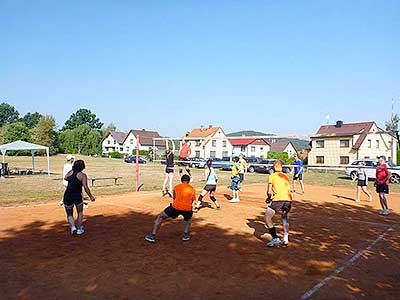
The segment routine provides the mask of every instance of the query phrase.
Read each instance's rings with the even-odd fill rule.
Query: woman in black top
[[[174,152],[167,148],[166,153],[166,166],[165,173],[166,173],[162,191],[162,195],[164,196],[168,194],[171,198],[172,197],[173,189],[172,184],[173,186],[174,166]],[[169,181],[169,187],[167,190],[167,185]]]
[[[63,200],[64,206],[66,210],[67,218],[71,226],[71,234],[73,235],[77,234],[80,235],[84,233],[84,229],[82,225],[83,217],[83,199],[82,186],[90,198],[91,201],[95,201],[95,197],[91,193],[90,188],[89,190],[87,179],[87,175],[82,172],[85,168],[85,164],[83,160],[77,160],[73,165],[72,170],[66,174],[65,179],[68,183],[67,187],[64,194]],[[78,214],[77,219],[78,227],[76,227],[73,215],[73,208],[75,206]]]

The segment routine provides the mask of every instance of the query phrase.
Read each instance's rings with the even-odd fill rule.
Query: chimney
[[[336,122],[335,128],[336,127],[337,128],[341,128],[343,124],[343,121],[339,120]]]
[[[145,131],[145,129],[142,129],[142,131]]]
[[[202,124],[200,127],[201,132],[202,131],[204,130],[204,126]]]
[[[211,126],[210,124],[208,128],[212,128],[212,124]]]

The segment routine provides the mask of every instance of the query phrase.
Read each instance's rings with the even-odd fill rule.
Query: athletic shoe
[[[228,201],[231,203],[235,203],[240,202],[240,199],[238,198],[232,198],[232,199]]]
[[[379,215],[383,215],[383,214],[385,210],[379,210],[378,213]]]
[[[85,209],[89,208],[89,206],[87,202],[83,202],[83,206]]]
[[[221,208],[221,206],[217,206],[216,209],[216,210],[220,210]]]
[[[145,238],[145,240],[149,242],[150,243],[155,243],[156,241],[156,237],[155,235],[151,233],[152,234],[148,234]]]
[[[84,232],[84,229],[82,225],[77,231],[77,235],[81,235],[84,234],[85,230]]]
[[[188,233],[185,233],[183,234],[181,239],[183,240],[181,241],[189,241],[190,239],[190,237]]]
[[[71,227],[71,235],[76,235],[77,234],[77,230],[76,227]]]
[[[384,209],[386,210],[383,210],[381,215],[386,216],[388,216],[390,214],[390,210],[388,209]]]
[[[194,213],[198,213],[199,209],[200,208],[195,207],[193,210]]]
[[[360,199],[356,199],[355,202],[360,202]]]
[[[61,199],[58,204],[59,206],[63,206],[64,205],[63,200],[64,199]]]
[[[281,240],[279,238],[275,238],[273,239],[265,245],[268,247],[275,247],[281,244]]]
[[[287,246],[289,242],[289,234],[285,233],[282,240],[283,245]]]

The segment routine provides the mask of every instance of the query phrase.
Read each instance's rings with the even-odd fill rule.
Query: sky
[[[136,128],[154,129],[167,136],[181,136],[189,129],[203,125],[222,126],[226,132],[249,129],[278,134],[310,134],[316,132],[329,113],[331,124],[340,119],[346,122],[375,121],[382,126],[390,117],[393,98],[395,111],[400,112],[400,0],[373,1],[174,1],[82,1],[0,0],[0,101],[12,104],[23,114],[36,111],[54,116],[61,128],[68,116],[80,108],[89,108],[107,125],[112,122],[121,130]]]

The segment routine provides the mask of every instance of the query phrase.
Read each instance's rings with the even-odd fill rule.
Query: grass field
[[[51,176],[46,175],[14,176],[0,180],[0,206],[6,206],[18,204],[25,204],[35,202],[46,202],[50,200],[58,201],[62,196],[64,189],[61,181],[63,165],[65,162],[65,155],[51,156]],[[77,157],[84,159],[87,167],[86,172],[90,178],[95,177],[122,176],[117,187],[112,180],[96,182],[92,192],[96,195],[105,195],[118,194],[133,191],[135,187],[135,165],[126,163],[121,160],[104,158],[84,157]],[[151,163],[144,165],[140,165],[140,184],[143,184],[142,191],[161,190],[164,177],[164,166],[158,163]],[[313,172],[309,171],[305,176],[305,185],[312,185],[343,186],[352,187],[351,181],[341,173],[329,173]],[[25,167],[31,167],[31,157],[7,157],[7,161],[10,166]],[[246,184],[263,183],[267,182],[267,175],[253,173],[246,175]],[[194,176],[194,187],[199,188],[204,185],[204,170],[192,169]],[[219,185],[224,186],[230,184],[230,172],[226,171],[216,170],[220,179]],[[36,157],[36,170],[47,169],[47,163],[45,157]],[[391,185],[392,191],[400,191],[400,185]],[[178,176],[175,176],[174,183],[178,183]],[[372,183],[370,183],[370,188],[373,188]]]

